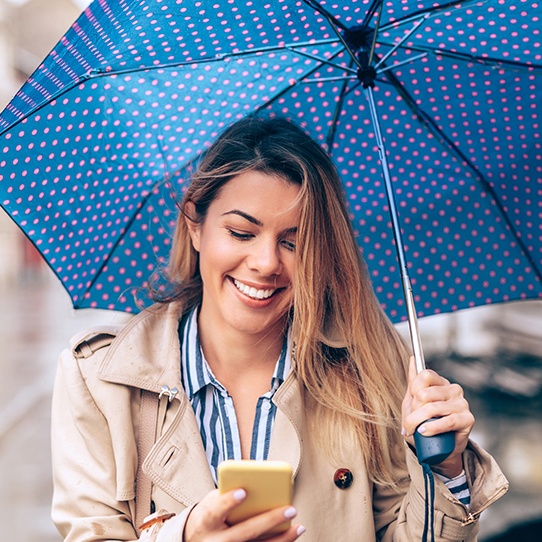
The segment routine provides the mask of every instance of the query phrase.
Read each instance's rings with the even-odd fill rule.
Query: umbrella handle
[[[439,464],[447,458],[452,453],[455,448],[455,432],[450,432],[442,433],[437,435],[429,436],[424,436],[416,430],[414,437],[417,458],[420,464],[425,463],[429,465],[435,465]],[[429,422],[435,420],[435,417],[426,421]]]
[[[420,464],[425,463],[429,465],[436,465],[442,462],[452,453],[455,448],[455,432],[447,432],[432,436],[424,436],[416,430],[414,437],[417,458]],[[409,320],[409,327],[415,360],[417,373],[419,373],[426,368],[423,353],[422,345],[418,327],[418,323],[409,279],[407,275],[402,277]],[[432,418],[423,423],[434,421],[435,418]]]

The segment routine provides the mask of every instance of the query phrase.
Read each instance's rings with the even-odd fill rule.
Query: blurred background
[[[68,295],[33,247],[4,213],[0,210],[0,428],[0,511],[1,539],[13,542],[61,542],[50,518],[50,503],[52,491],[50,464],[50,404],[58,353],[67,345],[71,335],[88,326],[123,322],[124,314],[89,309],[73,311]],[[480,540],[487,541],[542,541],[542,301],[528,301],[473,309],[421,319],[420,326],[428,365],[463,386],[477,420],[473,437],[496,458],[512,485],[509,493],[482,515]],[[85,0],[0,0],[0,111],[90,1]],[[406,324],[398,328],[407,335]]]

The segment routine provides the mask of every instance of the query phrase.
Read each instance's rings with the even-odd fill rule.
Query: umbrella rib
[[[438,126],[434,121],[415,101],[410,94],[400,83],[393,72],[386,73],[389,81],[423,125],[464,164],[492,197],[499,212],[501,217],[512,234],[534,271],[538,279],[542,282],[542,274],[527,248],[507,214],[497,194],[489,182],[476,166],[461,150]]]
[[[450,8],[459,8],[472,3],[479,3],[481,0],[455,0],[442,5],[421,9],[403,18],[399,18],[388,24],[382,25],[381,29],[385,30],[396,27],[403,24],[407,24],[413,20],[425,15],[430,16],[446,10]],[[333,25],[344,30],[348,30],[348,27],[322,7],[316,0],[303,0],[303,2],[314,9],[321,14]],[[364,19],[361,25],[363,29],[367,28],[369,21],[374,15],[378,8],[383,9],[383,0],[373,0],[373,2],[367,11]]]
[[[374,67],[377,71],[381,65],[402,46],[402,45],[426,20],[427,16],[423,16],[421,19],[417,20],[411,29],[397,42],[392,44],[390,50],[382,57],[378,61]],[[370,61],[369,65],[372,63]]]
[[[163,185],[170,185],[169,188],[170,194],[176,206],[181,210],[181,206],[171,185],[166,169],[167,161],[165,158],[165,153],[160,140],[159,141],[161,154],[164,159],[164,169],[165,173],[163,179],[159,182],[154,183],[148,192],[139,202],[134,212],[116,240],[108,254],[109,255],[113,253],[135,220],[140,211],[147,202],[155,189]],[[108,260],[104,260],[98,269],[93,278],[81,296],[81,302],[82,302],[86,293],[90,292],[106,265]],[[192,159],[183,166],[184,169],[200,156],[199,155]],[[77,308],[76,304],[73,308]]]
[[[409,45],[404,48],[413,51],[418,51],[423,53],[452,58],[456,60],[481,64],[491,66],[495,66],[503,68],[509,67],[515,69],[525,69],[529,71],[536,69],[542,69],[542,64],[529,63],[518,61],[514,61],[488,56],[477,56],[466,53],[418,45]],[[392,47],[396,45],[393,42],[379,41],[380,44]]]
[[[344,37],[339,30],[339,28],[343,30],[348,31],[349,29],[334,17],[325,10],[316,2],[312,0],[303,0],[303,1],[319,11],[326,19],[335,33],[354,62],[358,68],[362,69],[363,67],[360,61],[357,57],[352,49]]]
[[[387,72],[393,69],[395,69],[401,66],[409,64],[426,57],[430,54],[426,52],[425,52],[418,55],[399,62],[395,62],[393,65],[382,68],[378,70],[378,74],[386,73]]]
[[[369,52],[369,58],[368,56],[367,66],[371,66],[372,64],[376,46],[377,42],[378,34],[380,26],[383,9],[383,4],[384,3],[380,2],[380,9],[378,13],[376,25],[375,25],[373,34],[372,41]],[[366,28],[368,24],[368,17],[366,17],[362,26],[364,28]]]
[[[288,43],[239,51],[234,51],[218,55],[208,58],[186,60],[179,62],[175,62],[130,68],[113,70],[101,68],[93,70],[90,74],[90,77],[97,77],[115,75],[122,75],[136,72],[147,71],[153,71],[170,68],[223,62],[229,58],[245,57],[278,51],[290,50],[299,53],[296,49],[324,45],[328,45],[337,43],[338,39],[325,39],[292,44]]]
[[[339,117],[344,101],[346,95],[346,91],[349,79],[344,79],[341,90],[339,94],[339,99],[336,104],[333,114],[331,122],[331,128],[326,138],[327,151],[331,154]],[[349,68],[351,68],[354,62],[350,57]]]
[[[330,66],[339,70],[344,71],[351,73],[355,76],[357,72],[349,66],[349,67],[339,65],[334,63],[327,59],[301,51],[298,51],[294,49],[291,49],[294,53],[316,61]],[[340,51],[341,53],[344,49]]]
[[[303,0],[303,2],[314,9],[326,18],[331,24],[344,30],[349,30],[343,23],[330,13],[321,6],[320,3],[315,0]]]
[[[303,83],[310,84],[329,82],[340,81],[346,81],[346,82],[354,80],[358,81],[357,76],[351,75],[353,76],[342,76],[328,77],[324,77],[313,79],[303,79]]]
[[[42,103],[39,104],[22,116],[13,122],[8,125],[5,129],[0,131],[0,138],[5,133],[11,130],[27,118],[32,115],[36,113],[48,105],[53,101],[56,100],[74,88],[78,85],[85,82],[90,79],[90,75],[85,75],[81,77],[81,78],[67,86],[52,94]]]
[[[301,81],[305,82],[305,79],[310,76],[322,66],[318,65],[309,70],[308,72],[299,79],[292,79],[292,83],[288,84],[282,91],[276,94],[271,98],[266,101],[256,108],[252,113],[255,114],[264,109],[275,102],[288,92]],[[328,60],[331,60],[340,54],[345,50],[341,49],[333,54]]]
[[[377,9],[380,7],[379,20],[381,15],[383,6],[383,0],[373,0],[373,2],[369,8],[361,25],[361,29],[365,30],[369,26],[369,21],[374,15]],[[376,36],[376,31],[375,34]]]
[[[486,65],[497,65],[503,68],[509,66],[515,69],[525,68],[529,70],[542,68],[542,65],[517,61],[513,61],[487,56],[478,56],[465,53],[427,46],[419,45],[409,45],[404,48],[413,51],[419,51],[423,53],[452,58],[458,60],[475,63],[480,63]],[[437,9],[433,8],[424,9],[410,15],[406,18],[401,20],[400,24],[403,25],[416,21],[414,26],[398,41],[377,40],[379,44],[391,47],[391,50],[382,57],[375,66],[376,70],[395,52],[402,47],[403,43],[430,17],[436,13],[444,10],[451,6],[457,7],[460,3],[452,3],[441,6]],[[382,25],[381,29],[383,30],[392,26],[396,27],[397,21],[392,24]],[[470,0],[461,4],[462,8],[464,4],[469,4]],[[421,58],[421,56],[409,60],[412,61]]]
[[[280,93],[278,93],[270,99],[265,102],[255,109],[250,115],[255,115],[259,112],[267,107],[279,99],[288,92],[296,85],[298,84],[298,80],[293,80],[293,82],[285,87]],[[202,156],[206,151],[202,151],[202,152],[182,165],[183,166],[176,169],[171,173],[174,174],[178,172],[192,164]],[[305,82],[305,77],[308,77],[322,66],[318,65],[310,69],[301,79],[301,80]],[[329,61],[341,54],[344,50],[342,49],[336,52],[327,60]],[[318,59],[322,62],[325,61],[322,59]],[[337,40],[332,40],[335,42]]]
[[[461,9],[471,4],[487,3],[490,0],[456,0],[440,5],[430,7],[418,10],[401,18],[396,19],[381,26],[381,30],[384,31],[409,23],[417,19],[421,16],[431,17],[443,11],[445,11],[451,8]]]
[[[170,68],[212,63],[221,62],[228,58],[244,57],[277,51],[289,50],[297,54],[304,54],[296,49],[300,48],[311,47],[334,44],[338,43],[338,39],[326,39],[312,42],[306,42],[294,44],[285,44],[229,53],[210,58],[201,59],[148,66],[143,66],[116,70],[104,68],[95,69],[88,72],[65,87],[50,95],[42,102],[0,131],[0,137],[27,118],[36,113],[53,101],[56,100],[79,85],[93,79],[101,77],[108,77],[114,75],[123,75],[145,71],[153,71]],[[314,56],[317,61],[324,62],[324,60]],[[335,57],[337,55],[333,55],[330,59]]]

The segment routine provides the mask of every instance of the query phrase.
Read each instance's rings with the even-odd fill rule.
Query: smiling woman
[[[184,194],[170,258],[164,277],[169,284],[166,297],[159,288],[154,292],[157,303],[134,318],[121,330],[94,330],[79,337],[61,357],[55,391],[53,424],[55,496],[52,516],[67,541],[152,540],[159,542],[232,542],[258,540],[297,515],[297,520],[284,532],[268,537],[269,542],[289,542],[295,540],[357,542],[361,539],[402,542],[426,539],[429,525],[423,516],[433,506],[438,512],[432,534],[435,540],[476,540],[478,515],[506,491],[508,483],[490,456],[468,439],[474,420],[460,388],[431,371],[407,371],[409,353],[379,305],[356,244],[337,171],[321,147],[293,123],[283,119],[247,118],[230,126],[207,151]],[[221,494],[216,488],[218,465],[226,459],[277,460],[289,462],[294,472],[292,506],[280,506],[230,526],[225,518],[249,496],[243,488]],[[429,435],[455,431],[455,451],[433,469],[438,475],[434,502],[424,497],[424,473],[414,454],[414,431]],[[153,514],[143,523],[139,518],[142,511]],[[140,492],[144,479],[149,493]]]
[[[286,179],[254,171],[248,171],[232,178],[221,190],[219,195],[210,205],[204,221],[195,217],[195,204],[188,201],[185,211],[193,248],[199,254],[199,270],[205,287],[199,318],[199,332],[205,345],[206,337],[220,335],[251,334],[254,342],[261,354],[255,353],[258,360],[268,359],[274,365],[281,349],[288,313],[293,301],[293,284],[295,261],[295,237],[300,215],[299,186]],[[235,342],[243,341],[241,336]]]

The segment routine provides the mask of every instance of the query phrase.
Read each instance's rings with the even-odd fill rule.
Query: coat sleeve
[[[188,508],[176,516],[143,531],[139,540],[132,521],[135,516],[135,483],[137,468],[136,428],[138,424],[139,403],[136,399],[139,390],[100,381],[96,378],[95,371],[107,348],[84,359],[76,359],[68,349],[62,353],[59,360],[53,396],[52,413],[52,450],[54,491],[53,495],[52,518],[65,542],[182,542],[185,523],[192,508]]]
[[[463,460],[471,495],[470,511],[454,497],[442,481],[435,477],[434,529],[435,541],[440,542],[461,540],[465,542],[476,542],[479,529],[478,519],[482,511],[508,491],[508,482],[492,457],[471,441],[464,453]],[[397,488],[374,487],[373,506],[377,539],[383,542],[408,542],[422,539],[425,515],[425,492],[423,471],[417,460],[415,453],[405,444],[407,471],[403,473]]]

